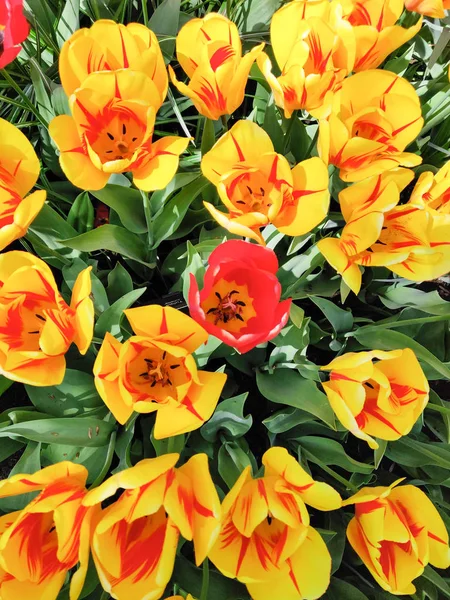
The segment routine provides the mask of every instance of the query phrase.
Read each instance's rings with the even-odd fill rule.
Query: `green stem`
[[[199,600],[208,600],[209,584],[209,563],[208,558],[206,558],[203,563],[203,575],[201,592]]]
[[[107,599],[111,597],[110,596],[108,592],[104,590],[101,595],[99,600],[109,600]]]
[[[286,154],[288,149],[289,146],[290,148],[290,143],[291,139],[292,129],[294,125],[295,119],[297,119],[297,111],[294,111],[289,120],[285,135],[284,152],[284,154]]]
[[[141,190],[141,194],[143,199],[143,204],[146,222],[147,227],[148,231],[148,251],[150,251],[153,245],[153,235],[152,210],[150,200],[147,192]]]
[[[227,132],[228,131],[228,127],[226,115],[222,115],[221,118],[222,125],[225,132]]]
[[[450,315],[436,315],[438,316],[424,317],[422,318],[403,320],[385,322],[387,321],[379,321],[371,325],[362,327],[354,332],[350,332],[346,333],[344,337],[353,337],[355,333],[356,333],[362,330],[366,331],[371,330],[379,330],[380,328],[393,329],[404,326],[420,324],[437,322],[444,321],[450,321]]]
[[[147,0],[142,0],[142,9],[144,25],[147,27],[148,25],[148,15]]]
[[[167,449],[167,453],[169,454],[174,453],[175,449],[175,437],[173,436],[171,437],[169,437],[168,442]]]

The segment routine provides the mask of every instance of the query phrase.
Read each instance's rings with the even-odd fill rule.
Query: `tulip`
[[[404,6],[403,0],[360,0],[353,5],[351,12],[345,17],[353,27],[356,44],[356,54],[353,68],[354,72],[376,68],[394,51],[414,37],[422,26],[422,18],[413,26],[405,28],[395,24],[403,12]]]
[[[426,206],[441,213],[450,214],[450,162],[448,162],[435,174],[429,171],[421,173],[410,197],[410,203]]]
[[[177,171],[180,155],[187,147],[189,140],[175,136],[165,136],[154,143],[152,139],[156,112],[160,102],[160,96],[154,81],[143,72],[123,69],[115,71],[92,72],[68,99],[73,116],[61,115],[52,120],[49,127],[50,133],[59,149],[61,167],[68,179],[77,187],[87,190],[97,190],[104,187],[112,173],[132,172],[135,185],[145,191],[164,189]]]
[[[365,440],[373,450],[379,447],[374,437],[384,440],[393,441],[409,433],[428,403],[429,395],[429,387],[428,382],[413,351],[407,348],[388,352],[375,350],[368,352],[347,353],[337,358],[321,369],[330,372],[330,380],[322,384],[332,408],[343,426],[360,439]]]
[[[12,242],[24,236],[29,226],[43,207],[46,197],[46,191],[37,191],[26,196],[33,187],[39,176],[40,166],[38,158],[31,144],[21,131],[7,121],[0,119],[0,250],[2,250]]]
[[[102,19],[94,22],[90,28],[83,28],[76,31],[63,45],[59,60],[59,70],[62,84],[65,92],[69,96],[79,88],[91,73],[102,71],[116,71],[122,69],[128,69],[144,73],[154,84],[152,91],[154,106],[158,109],[162,104],[167,94],[168,84],[168,78],[163,57],[156,35],[147,27],[138,23],[131,23],[126,26],[110,20]]]
[[[182,596],[176,595],[178,596],[172,596],[166,599],[167,600],[185,600]],[[186,599],[187,600],[195,600],[191,594],[187,594]]]
[[[284,448],[273,447],[264,454],[262,461],[265,468],[265,475],[257,479],[251,477],[249,467],[245,469],[222,503],[223,522],[219,537],[208,557],[225,576],[237,579],[247,585],[250,596],[255,600],[272,600],[275,588],[278,597],[284,600],[318,599],[326,590],[330,582],[331,560],[327,547],[318,532],[310,526],[306,503],[319,510],[333,510],[341,506],[341,497],[329,484],[314,481]]]
[[[344,501],[343,505],[355,504],[355,516],[350,522],[347,529],[347,537],[352,546],[379,585],[391,594],[398,595],[414,595],[416,590],[412,581],[423,573],[427,563],[444,570],[450,566],[449,536],[442,518],[426,494],[418,488],[412,485],[397,486],[403,479],[399,479],[389,487],[364,487],[348,500]]]
[[[226,374],[198,371],[192,353],[209,338],[207,332],[190,317],[173,308],[151,305],[124,311],[135,334],[122,344],[107,332],[94,365],[95,384],[102,399],[118,421],[124,424],[133,412],[146,413],[157,411],[154,435],[157,440],[195,430],[212,416],[226,379]]]
[[[121,496],[104,510],[96,525],[92,542],[92,552],[102,587],[117,600],[156,600],[161,597],[173,571],[178,540],[180,533],[186,540],[193,540],[197,565],[201,564],[208,554],[219,533],[221,513],[219,499],[209,472],[207,455],[197,454],[181,467],[175,468],[179,454],[167,454],[156,458],[143,460],[134,466],[112,476],[97,488],[90,491],[82,503],[88,507],[95,506],[115,495],[119,489],[124,490]]]
[[[271,42],[275,57],[282,75],[277,78],[272,72],[272,64],[267,54],[263,53],[258,57],[258,66],[266,78],[272,90],[276,104],[283,109],[286,117],[290,118],[295,109],[305,109],[319,119],[329,116],[334,93],[344,78],[351,72],[354,61],[355,49],[354,33],[351,25],[342,19],[342,7],[339,3],[294,1],[286,4],[273,15],[270,28]]]
[[[301,162],[291,171],[289,164],[283,155],[275,153],[271,140],[267,133],[256,124],[245,120],[237,122],[214,146],[202,159],[201,167],[204,176],[216,186],[220,197],[229,212],[228,216],[219,211],[211,204],[204,202],[205,206],[219,224],[235,234],[248,237],[264,245],[260,228],[270,223],[274,224],[281,232],[291,236],[301,235],[310,231],[320,223],[327,215],[329,206],[328,175],[327,169],[322,160],[316,157]]]
[[[35,386],[48,386],[60,384],[64,377],[66,364],[64,355],[73,341],[82,355],[86,353],[92,340],[94,319],[94,307],[90,297],[91,291],[90,266],[79,273],[73,288],[71,303],[69,307],[58,291],[52,272],[46,263],[28,252],[13,251],[0,255],[0,373],[11,380]]]
[[[405,6],[409,11],[420,13],[420,14],[435,18],[445,18],[445,11],[450,9],[450,0],[404,0]]]
[[[82,590],[88,566],[91,523],[97,512],[97,508],[89,508],[81,504],[86,494],[85,486],[88,473],[85,467],[68,462],[60,462],[39,471],[32,475],[18,474],[0,482],[0,499],[31,492],[39,492],[24,509],[0,516],[0,597],[4,600],[17,600],[27,598],[35,598],[39,600],[56,600],[70,569],[79,564],[78,570],[72,577],[70,588],[70,600],[77,600]]]
[[[209,13],[203,18],[190,19],[181,29],[176,40],[177,58],[182,68],[190,80],[188,86],[177,79],[173,70],[169,65],[169,72],[172,82],[182,94],[190,98],[199,113],[210,119],[217,120],[223,115],[231,114],[243,103],[245,88],[251,67],[265,45],[258,45],[242,57],[242,47],[237,26],[219,13]]]
[[[291,299],[280,302],[281,287],[276,275],[278,268],[278,261],[274,252],[269,249],[239,240],[230,240],[219,245],[211,254],[208,261],[209,265],[204,278],[204,287],[200,292],[195,277],[191,273],[188,302],[191,316],[210,334],[215,336],[242,353],[247,352],[256,346],[275,337],[286,324],[289,314]]]
[[[5,67],[16,58],[21,50],[20,44],[28,38],[29,30],[29,26],[23,14],[23,0],[2,0],[0,7],[0,69]]]
[[[419,98],[411,84],[401,77],[388,71],[370,70],[355,74],[343,82],[337,109],[325,120],[320,123],[318,145],[319,153],[324,161],[336,165],[340,170],[340,177],[345,181],[359,181],[397,167],[401,165],[416,166],[422,161],[416,154],[404,152],[405,147],[417,137],[423,125]]]

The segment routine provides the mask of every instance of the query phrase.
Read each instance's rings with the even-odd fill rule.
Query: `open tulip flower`
[[[155,84],[153,101],[155,108],[160,108],[166,96],[168,87],[168,77],[161,50],[155,34],[147,27],[138,23],[131,23],[126,26],[110,20],[102,19],[94,22],[90,28],[83,28],[76,31],[63,45],[59,60],[59,69],[62,85],[68,97],[78,89],[90,73],[102,71],[113,71],[128,68],[134,71],[140,71],[147,75]]]
[[[391,594],[398,595],[414,595],[416,590],[412,581],[421,575],[428,564],[444,569],[450,566],[449,536],[441,516],[428,497],[423,491],[412,485],[397,486],[403,479],[399,479],[389,487],[364,487],[349,499],[344,501],[343,505],[355,504],[355,516],[350,522],[347,529],[347,537],[352,546],[379,585]]]
[[[191,316],[208,332],[242,353],[247,352],[256,346],[275,337],[288,322],[291,299],[280,302],[281,286],[276,276],[278,261],[274,252],[270,249],[239,240],[229,240],[219,245],[210,255],[208,268],[205,275],[203,288],[200,292],[195,277],[191,274],[188,302]]]
[[[125,423],[133,412],[146,413],[157,411],[154,435],[157,440],[198,429],[213,414],[226,379],[226,374],[198,371],[192,353],[207,340],[208,333],[191,318],[176,309],[152,305],[124,311],[136,335],[131,337],[123,345],[108,333],[105,337],[94,366],[95,384],[102,399],[120,423]]]
[[[450,0],[404,0],[405,6],[407,10],[415,12],[434,18],[445,18],[445,10],[450,10]]]
[[[267,54],[263,53],[258,57],[258,66],[266,78],[272,90],[276,104],[283,109],[286,117],[290,118],[294,110],[305,109],[318,118],[328,117],[334,93],[342,80],[352,71],[355,55],[355,41],[352,27],[338,16],[343,10],[338,2],[330,3],[329,1],[307,2],[295,0],[286,4],[275,13],[272,19],[270,28],[272,48],[282,76],[276,77],[272,72],[272,64]]]
[[[44,205],[46,197],[46,191],[37,191],[27,195],[38,179],[40,168],[39,160],[31,144],[21,131],[7,121],[0,119],[0,250],[2,250],[13,241],[24,236],[29,226]]]
[[[218,223],[232,233],[250,238],[265,244],[259,229],[272,222],[281,232],[291,236],[301,235],[314,229],[327,215],[329,206],[328,177],[327,168],[321,159],[316,157],[303,161],[291,170],[285,157],[275,152],[271,139],[265,131],[256,124],[246,120],[242,120],[235,124],[229,132],[222,136],[209,152],[203,156],[201,166],[203,174],[216,186],[220,197],[229,213],[225,214],[215,208],[212,204],[205,202],[205,206]]]
[[[94,319],[94,307],[90,296],[91,290],[90,267],[80,272],[73,288],[70,307],[59,293],[53,274],[47,264],[30,253],[18,251],[13,251],[0,255],[0,372],[9,379],[37,386],[59,385],[64,377],[66,365],[64,356],[71,344],[75,343],[82,354],[86,353],[92,340]]]
[[[0,516],[0,597],[4,600],[16,600],[33,597],[38,600],[56,600],[70,569],[80,564],[72,578],[70,588],[70,600],[77,600],[82,590],[89,562],[89,546],[92,521],[98,511],[97,507],[91,508],[81,505],[87,492],[85,488],[88,472],[84,466],[66,462],[60,462],[36,472],[32,475],[18,474],[0,482],[0,499],[32,492],[40,492],[24,509]]]
[[[407,348],[388,352],[375,350],[368,352],[347,353],[337,358],[321,369],[330,372],[330,380],[322,384],[332,408],[340,421],[352,434],[368,443],[372,449],[379,448],[375,438],[392,441],[408,434],[428,403],[429,395],[429,384],[413,351]]]
[[[441,213],[450,214],[450,160],[435,174],[429,171],[421,173],[417,182],[412,192],[410,199],[410,203],[424,205]]]
[[[223,501],[223,523],[218,540],[210,552],[209,557],[219,570],[228,577],[235,578],[246,584],[250,595],[255,600],[273,600],[275,589],[278,598],[285,600],[317,599],[324,594],[329,584],[331,569],[331,557],[325,544],[318,532],[310,526],[306,503],[320,510],[333,510],[341,507],[341,497],[330,485],[313,480],[284,448],[273,447],[264,454],[262,461],[265,468],[264,476],[257,479],[251,478],[250,467],[246,468]]]
[[[320,122],[318,145],[319,153],[323,160],[334,165],[340,169],[340,177],[345,181],[358,181],[402,165],[410,167],[419,165],[422,159],[418,155],[404,151],[407,145],[414,140],[421,130],[423,125],[420,102],[415,90],[407,80],[389,71],[377,70],[371,70],[358,73],[344,80],[335,109],[328,119]]]
[[[145,191],[163,189],[175,175],[179,162],[179,156],[187,147],[189,139],[175,136],[166,136],[156,141],[152,140],[156,113],[160,103],[160,94],[154,81],[143,72],[128,69],[91,73],[74,92],[69,99],[72,115],[59,115],[50,122],[49,131],[60,151],[60,164],[67,178],[76,186],[86,190],[97,190],[104,187],[112,173],[132,172],[134,185]]]
[[[0,4],[0,69],[2,69],[16,58],[21,49],[20,44],[28,38],[29,30],[29,26],[23,13],[23,0],[3,0]]]
[[[404,9],[404,0],[360,0],[353,4],[352,10],[346,15],[346,19],[352,25],[356,44],[356,54],[353,68],[354,72],[376,68],[395,50],[415,36],[422,26],[421,18],[413,26],[406,28],[396,24]]]
[[[142,460],[134,466],[112,476],[97,488],[90,491],[83,502],[85,506],[94,506],[115,495],[120,488],[124,490],[121,496],[112,504],[105,509],[96,524],[92,542],[92,553],[103,588],[118,600],[156,600],[161,597],[173,571],[178,540],[180,533],[186,540],[193,540],[197,565],[202,563],[218,536],[221,516],[220,502],[209,472],[207,454],[197,454],[181,467],[175,468],[179,454],[167,454],[156,458]]]
[[[182,94],[190,98],[199,113],[213,120],[217,120],[223,115],[231,114],[242,104],[250,69],[265,45],[258,45],[242,57],[242,46],[236,25],[221,14],[211,12],[203,18],[190,19],[181,29],[176,40],[177,58],[183,70],[190,79],[188,85],[178,80],[172,68],[169,65],[169,72],[172,82]]]

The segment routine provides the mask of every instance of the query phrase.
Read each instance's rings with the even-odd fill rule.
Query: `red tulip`
[[[277,257],[271,249],[240,240],[232,240],[223,243],[210,254],[208,268],[205,275],[203,289],[199,291],[195,277],[191,274],[188,302],[191,316],[208,332],[242,353],[247,352],[256,346],[275,337],[286,324],[289,314],[291,299],[280,302],[281,286],[276,276],[278,265]]]
[[[0,68],[3,68],[17,57],[21,49],[20,45],[27,37],[29,33],[29,26],[23,14],[23,0],[0,0]]]

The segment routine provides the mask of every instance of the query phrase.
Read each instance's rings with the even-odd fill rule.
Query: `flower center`
[[[130,159],[142,143],[144,132],[142,125],[135,119],[118,114],[113,117],[95,136],[87,134],[90,143],[93,149],[99,157],[102,163],[117,160]]]
[[[236,290],[232,290],[222,298],[220,293],[216,291],[215,294],[219,301],[216,307],[212,307],[207,311],[207,315],[214,315],[214,323],[216,326],[220,320],[225,324],[235,319],[244,323],[244,319],[242,315],[243,308],[247,305],[244,302],[238,299],[240,293]]]
[[[155,387],[158,383],[163,387],[174,385],[171,379],[174,370],[180,367],[180,363],[170,364],[166,361],[167,352],[163,352],[161,360],[146,358],[144,360],[146,370],[139,375],[141,377],[149,382],[151,388]]]

